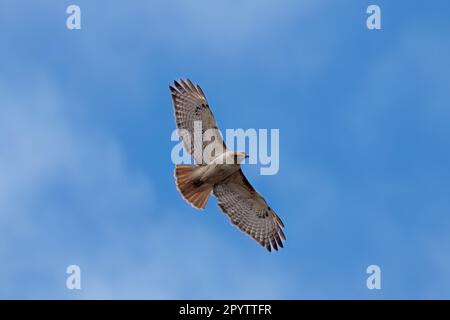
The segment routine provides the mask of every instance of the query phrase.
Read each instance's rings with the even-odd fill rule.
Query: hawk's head
[[[244,160],[244,159],[248,158],[248,155],[244,152],[235,152],[234,155],[234,160],[236,164],[239,164],[243,162]]]

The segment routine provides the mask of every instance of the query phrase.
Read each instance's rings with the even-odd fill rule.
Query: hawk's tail
[[[193,206],[198,209],[202,209],[205,207],[209,197],[212,190],[212,186],[206,184],[201,181],[196,173],[197,166],[185,165],[176,165],[175,170],[175,175],[177,188],[180,192],[185,200],[189,202]]]

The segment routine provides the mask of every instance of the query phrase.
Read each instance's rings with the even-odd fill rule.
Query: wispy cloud
[[[66,111],[77,106],[63,98],[52,78],[44,73],[37,75],[31,73],[27,82],[8,83],[5,78],[0,79],[1,86],[0,135],[1,139],[0,158],[0,232],[2,236],[0,255],[5,263],[0,269],[1,288],[0,296],[4,298],[80,298],[166,298],[255,297],[255,288],[260,288],[260,298],[282,297],[282,284],[289,286],[284,276],[273,274],[265,282],[258,281],[277,265],[252,271],[246,263],[242,252],[232,251],[226,240],[216,236],[205,225],[199,225],[196,211],[187,219],[177,219],[180,213],[156,204],[151,180],[139,172],[131,170],[118,142],[107,132],[73,122]],[[70,264],[79,264],[82,271],[82,292],[72,292],[65,289],[65,268]],[[221,223],[228,224],[221,216]]]
[[[0,89],[0,297],[19,298],[293,298],[418,297],[449,294],[440,281],[447,278],[448,174],[448,91],[449,50],[446,34],[447,19],[436,24],[435,9],[412,3],[406,12],[402,5],[383,2],[383,31],[374,34],[364,29],[365,9],[361,4],[312,1],[287,1],[281,4],[270,1],[211,3],[203,0],[189,5],[184,1],[130,4],[80,0],[83,20],[80,32],[65,30],[65,4],[47,0],[34,4],[15,1],[0,4],[0,26],[4,33]],[[179,76],[189,76],[204,87],[221,128],[280,128],[280,173],[273,177],[258,177],[257,168],[245,167],[251,181],[286,222],[286,249],[270,255],[230,225],[211,199],[206,212],[195,212],[181,200],[173,185],[170,133],[174,129],[167,84]],[[377,294],[365,288],[365,268],[374,262],[382,265],[384,291]],[[79,264],[82,270],[82,291],[67,291],[65,268],[70,264]],[[423,19],[414,19],[415,9]]]

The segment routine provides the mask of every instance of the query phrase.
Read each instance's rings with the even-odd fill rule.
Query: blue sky
[[[190,299],[204,298],[337,299],[450,298],[450,88],[450,3],[446,1],[220,1],[43,1],[0,0],[0,298],[115,298]],[[221,128],[280,128],[280,172],[273,176],[260,176],[258,166],[245,165],[244,172],[285,222],[287,241],[284,249],[271,255],[231,225],[212,199],[204,212],[197,212],[183,201],[174,186],[170,136],[174,126],[168,83],[183,76],[201,84]],[[371,3],[382,7],[382,31],[369,31],[366,27],[366,8]],[[80,265],[83,289],[70,291],[65,288],[67,265]],[[366,268],[373,263],[382,267],[382,290],[366,289]],[[67,6],[74,3],[82,8],[82,30],[66,30]]]

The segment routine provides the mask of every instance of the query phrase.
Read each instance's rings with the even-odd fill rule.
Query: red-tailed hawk
[[[196,165],[176,165],[175,172],[176,185],[185,200],[198,209],[204,209],[211,193],[217,198],[219,207],[229,216],[231,222],[254,239],[269,251],[283,247],[282,240],[286,239],[282,229],[285,225],[273,210],[269,207],[264,199],[252,186],[246,178],[239,165],[246,157],[245,153],[228,150],[221,136],[214,118],[202,89],[188,80],[180,80],[169,86],[171,92],[177,128],[185,148],[194,158]],[[208,134],[208,138],[198,139],[197,133],[201,135]]]

